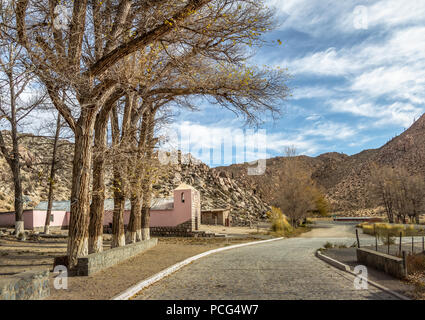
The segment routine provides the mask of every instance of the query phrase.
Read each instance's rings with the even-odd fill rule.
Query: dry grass
[[[413,255],[407,255],[407,268],[408,274],[407,281],[415,286],[414,298],[420,300],[425,300],[425,254],[417,254]]]

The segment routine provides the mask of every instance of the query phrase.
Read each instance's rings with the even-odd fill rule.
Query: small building
[[[155,198],[151,200],[150,217],[150,223],[151,233],[160,235],[163,233],[170,234],[174,232],[179,234],[188,233],[198,230],[201,222],[200,207],[200,192],[188,184],[182,184],[173,191],[173,197],[167,198]],[[33,209],[24,211],[24,228],[30,230],[43,230],[47,213],[47,201],[42,201]],[[70,220],[70,201],[53,201],[50,223],[51,227],[64,229],[68,228]],[[104,216],[103,225],[107,228],[112,225],[114,203],[113,199],[106,199],[104,205]],[[13,227],[15,223],[15,216],[14,212],[8,212],[6,213],[0,213],[0,227]],[[129,223],[131,205],[129,200],[125,201],[124,222],[125,226]]]
[[[201,213],[201,222],[202,224],[211,225],[217,225],[230,226],[231,224],[230,210],[228,209],[212,209],[210,210],[202,210]]]

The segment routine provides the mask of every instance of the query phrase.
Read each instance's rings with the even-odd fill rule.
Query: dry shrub
[[[411,254],[407,255],[407,270],[409,275],[411,275],[419,273],[425,273],[425,255],[421,253],[422,254]]]
[[[272,231],[279,233],[284,233],[291,232],[292,228],[290,224],[285,217],[280,209],[272,206],[272,210],[267,212],[267,215],[272,225]]]
[[[360,224],[364,234],[374,235],[376,234],[378,238],[383,244],[387,245],[389,239],[389,244],[395,244],[395,238],[400,236],[400,232],[404,236],[409,235],[415,231],[414,227],[412,226],[407,227],[403,225],[398,224],[380,223],[373,224]]]

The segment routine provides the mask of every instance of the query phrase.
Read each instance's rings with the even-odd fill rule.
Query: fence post
[[[399,241],[399,256],[401,256],[402,252],[401,253],[402,247],[402,232],[400,232]]]
[[[390,254],[390,236],[388,232],[387,237],[387,253]]]
[[[412,235],[412,254],[414,254],[414,238]]]
[[[407,275],[407,264],[406,251],[404,251],[402,252],[403,260],[403,265],[406,277]]]
[[[360,248],[360,242],[358,233],[358,229],[356,227],[356,235],[358,248]]]
[[[376,251],[378,251],[378,243],[376,231],[375,232],[375,243]]]

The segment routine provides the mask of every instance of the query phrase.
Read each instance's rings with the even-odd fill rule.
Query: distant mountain
[[[338,211],[357,211],[355,210],[377,207],[374,203],[369,200],[367,186],[371,171],[371,165],[374,163],[380,166],[388,165],[393,166],[404,166],[410,173],[419,173],[425,175],[425,113],[408,129],[378,149],[365,150],[357,154],[350,156],[338,153],[326,153],[315,157],[299,156],[300,164],[310,173],[313,180],[322,187],[328,199],[332,204],[333,210]],[[278,196],[280,190],[285,187],[280,178],[283,172],[285,157],[276,157],[267,160],[267,167],[264,175],[256,176],[247,176],[247,170],[248,164],[237,164],[216,169],[228,172],[237,180],[245,181],[251,185],[257,190],[257,194],[268,203],[273,203]]]

